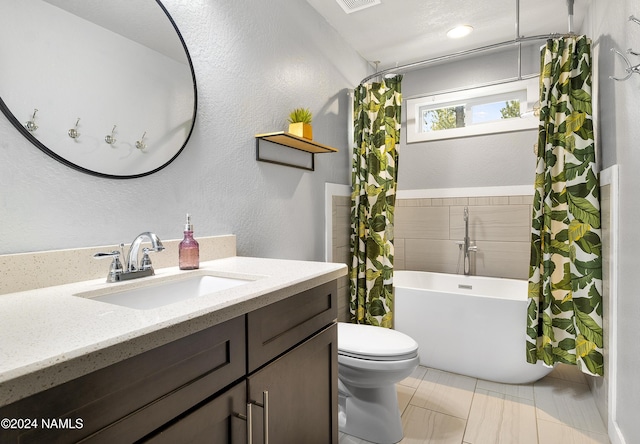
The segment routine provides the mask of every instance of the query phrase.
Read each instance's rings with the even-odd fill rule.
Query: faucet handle
[[[148,248],[143,248],[143,256],[140,263],[140,270],[147,270],[152,269],[152,263],[148,253],[150,252],[148,251],[163,251],[161,250],[152,250]],[[161,248],[164,249],[164,247]]]
[[[107,278],[107,282],[111,283],[119,281],[121,276],[123,272],[123,268],[121,262],[119,258],[121,252],[115,250],[110,253],[98,252],[100,253],[95,253],[93,257],[97,259],[101,259],[109,257],[113,258],[112,263],[111,261],[109,272]]]
[[[93,257],[97,259],[101,259],[109,257],[114,257],[118,258],[120,256],[120,252],[115,250],[109,253],[105,252],[99,252],[94,254]]]

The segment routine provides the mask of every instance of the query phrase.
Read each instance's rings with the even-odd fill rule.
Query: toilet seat
[[[411,359],[417,357],[418,347],[417,342],[407,335],[391,329],[359,324],[338,323],[338,354],[344,356],[359,359],[373,361],[402,361]]]

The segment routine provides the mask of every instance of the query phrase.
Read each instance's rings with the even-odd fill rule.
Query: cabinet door
[[[246,415],[246,391],[244,381],[240,383],[175,422],[143,442],[151,444],[199,443],[211,443],[246,444],[246,421],[238,418],[237,414]]]
[[[263,403],[263,391],[268,391],[268,434],[270,443],[286,443],[325,444],[338,442],[337,406],[337,324],[328,327],[255,373],[248,377],[248,396],[249,402]],[[253,443],[264,443],[263,431],[264,427],[261,409],[253,406]]]

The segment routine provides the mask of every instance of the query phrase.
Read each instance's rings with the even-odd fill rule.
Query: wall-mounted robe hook
[[[137,149],[143,150],[148,146],[144,143],[144,139],[146,135],[146,130],[140,139],[141,140],[136,141],[135,145]]]
[[[76,122],[75,127],[68,130],[68,136],[74,139],[78,138],[80,135],[81,134],[77,131],[80,118],[78,118]]]
[[[105,136],[105,142],[108,144],[113,145],[116,141],[115,137],[114,136],[115,130],[117,126],[115,125],[114,124],[111,134]]]
[[[626,66],[625,71],[627,74],[623,78],[613,76],[609,76],[609,78],[618,81],[623,81],[627,80],[631,77],[634,72],[640,74],[640,64],[632,65],[625,55],[616,49],[611,47],[611,50],[620,56],[624,61]],[[631,15],[628,20],[640,25],[640,19],[636,18],[635,16]],[[632,50],[628,48],[627,53],[636,56],[640,56],[640,53]]]
[[[25,123],[25,125],[26,129],[30,132],[32,132],[38,129],[38,127],[35,122],[35,118],[36,114],[38,111],[38,109],[34,109],[33,115],[32,116],[30,120]]]
[[[618,81],[623,81],[627,80],[631,77],[634,72],[640,74],[640,64],[636,65],[632,65],[624,54],[619,51],[615,48],[610,49],[617,54],[622,58],[626,65],[625,70],[627,74],[621,78],[613,76],[613,75],[608,78]],[[628,52],[634,55],[638,55],[629,49]]]

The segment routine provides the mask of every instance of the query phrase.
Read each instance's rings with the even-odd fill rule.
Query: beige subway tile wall
[[[466,206],[469,211],[469,236],[478,248],[476,252],[471,252],[471,270],[473,274],[485,276],[524,279],[528,277],[531,213],[532,215],[531,196],[507,196],[407,199],[398,199],[396,203],[395,220],[395,264],[397,269],[451,273],[459,273],[462,269],[462,254],[458,243],[463,241],[465,233],[464,212]]]

